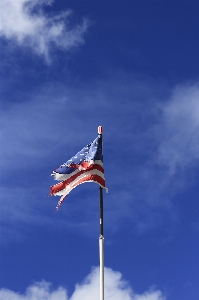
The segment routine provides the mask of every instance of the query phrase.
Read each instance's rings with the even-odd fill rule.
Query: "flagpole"
[[[100,187],[100,229],[99,244],[99,248],[100,266],[100,300],[104,300],[104,245],[103,228],[103,196],[102,187]]]
[[[100,228],[99,245],[99,249],[100,267],[100,300],[104,300],[104,244],[103,227],[103,190],[101,186],[100,187],[99,189],[100,193]],[[102,126],[99,126],[98,129],[98,134],[101,134],[102,136],[102,130],[103,132]]]

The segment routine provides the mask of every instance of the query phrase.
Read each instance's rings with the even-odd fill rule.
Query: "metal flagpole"
[[[100,268],[100,300],[104,300],[104,245],[103,228],[103,192],[102,187],[99,188],[100,194],[100,228],[99,245],[99,250]],[[98,129],[98,134],[101,134],[102,136],[102,130],[103,132],[102,126],[99,126]]]
[[[99,244],[99,248],[100,266],[100,300],[104,300],[104,245],[103,228],[103,194],[102,187],[100,187],[100,229]]]

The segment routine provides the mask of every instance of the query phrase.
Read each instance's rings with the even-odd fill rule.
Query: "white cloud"
[[[54,291],[51,291],[50,287],[52,286],[48,283],[44,281],[42,281],[30,286],[26,289],[26,291],[25,296],[7,289],[1,289],[0,292],[0,300],[50,300],[66,300],[68,299],[67,295],[67,291],[61,287]]]
[[[53,15],[48,15],[42,11],[42,6],[52,4],[53,0],[42,0],[44,1],[36,0],[0,0],[0,36],[4,37],[7,39],[16,41],[19,46],[30,46],[36,54],[44,56],[47,62],[50,62],[50,54],[53,45],[60,49],[68,50],[83,43],[84,41],[83,36],[88,26],[88,22],[85,20],[80,25],[69,26],[69,18],[72,12],[68,10],[59,14]]]
[[[193,166],[196,162],[199,163],[199,83],[192,85],[177,86],[174,90],[170,100],[163,105],[163,113],[161,122],[158,127],[159,135],[158,162],[168,167],[170,174],[174,174],[178,169],[182,169],[186,167]]]
[[[25,294],[19,294],[7,289],[0,289],[0,300],[65,300],[88,300],[99,299],[99,268],[94,268],[81,284],[77,284],[73,293],[70,298],[68,295],[67,290],[61,287],[53,291],[50,284],[44,281],[35,284],[28,287]],[[122,279],[122,273],[116,272],[109,268],[105,268],[105,299],[108,300],[167,300],[162,294],[161,290],[150,290],[142,294],[135,294],[130,286],[126,281]]]

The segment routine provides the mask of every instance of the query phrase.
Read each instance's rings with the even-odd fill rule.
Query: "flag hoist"
[[[102,140],[102,134],[103,130],[101,125],[98,128],[98,135],[96,139],[85,147],[69,160],[53,171],[52,175],[54,179],[60,181],[58,184],[51,186],[50,191],[50,195],[61,196],[56,207],[57,211],[61,205],[66,197],[70,192],[73,189],[77,186],[85,182],[94,182],[99,184],[100,200],[100,225],[99,248],[100,270],[100,300],[104,300],[104,247],[103,224],[103,188],[107,189],[105,182],[103,163]]]

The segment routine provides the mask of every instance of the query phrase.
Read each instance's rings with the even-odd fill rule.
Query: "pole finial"
[[[98,126],[98,134],[102,134],[103,130],[103,127],[102,126]]]

